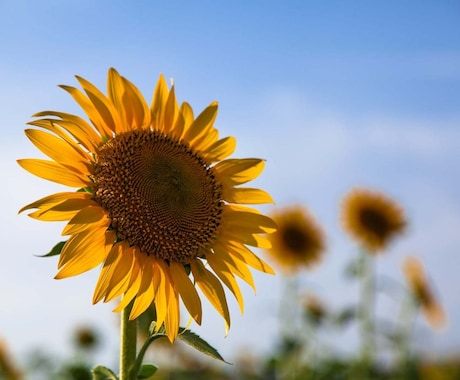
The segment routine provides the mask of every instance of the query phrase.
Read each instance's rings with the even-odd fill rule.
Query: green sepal
[[[157,372],[158,368],[159,367],[153,364],[143,364],[141,367],[139,372],[137,376],[138,379],[147,379],[152,376]]]
[[[90,187],[85,187],[78,189],[77,192],[85,192],[93,194],[94,193],[92,188]]]
[[[189,345],[195,349],[206,355],[218,360],[222,361],[228,364],[232,364],[225,361],[216,349],[206,342],[206,341],[196,334],[189,330],[184,328],[179,329],[178,339]]]
[[[96,366],[96,367],[92,369],[92,379],[95,380],[118,380],[118,377],[109,369],[103,366]]]
[[[161,325],[157,332],[156,330],[157,330],[156,326],[158,325],[154,319],[150,324],[149,328],[148,333],[150,337],[159,336],[157,337],[163,336],[167,336],[166,331],[164,327],[164,325]]]
[[[58,243],[51,249],[51,251],[44,255],[37,255],[37,257],[48,257],[55,256],[60,254],[64,245],[65,245],[66,241],[62,241]]]

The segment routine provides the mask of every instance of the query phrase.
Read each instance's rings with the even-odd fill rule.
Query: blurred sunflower
[[[290,206],[276,210],[271,216],[278,226],[277,231],[268,236],[273,247],[268,252],[271,257],[279,264],[280,268],[288,272],[295,272],[299,270],[303,267],[310,268],[320,262],[325,248],[325,241],[322,231],[315,221],[313,217],[306,209],[301,206]]]
[[[423,313],[428,322],[435,328],[440,328],[445,324],[446,320],[445,314],[441,306],[436,299],[430,287],[423,267],[420,261],[416,257],[410,256],[405,258],[402,269],[409,287],[416,300],[420,306]]]
[[[79,326],[74,332],[73,340],[76,347],[82,350],[89,351],[97,347],[99,343],[100,339],[98,331],[94,328],[89,326]]]
[[[341,219],[343,227],[349,234],[362,244],[371,253],[376,253],[386,248],[388,244],[395,236],[404,232],[406,224],[402,209],[391,199],[381,193],[363,189],[355,189],[346,196],[342,204],[342,212]]]
[[[178,106],[173,86],[169,89],[163,76],[158,79],[150,108],[138,88],[111,68],[108,73],[107,96],[85,79],[76,77],[84,91],[68,86],[62,86],[84,110],[90,123],[78,116],[62,112],[48,111],[38,113],[30,124],[41,129],[27,129],[25,133],[35,146],[52,159],[23,159],[17,161],[24,169],[41,178],[79,189],[75,192],[60,192],[31,203],[19,210],[38,209],[28,215],[42,221],[68,221],[62,233],[69,236],[59,256],[57,279],[75,276],[102,264],[102,268],[95,290],[93,302],[106,301],[125,295],[115,311],[120,311],[133,301],[130,318],[135,319],[154,302],[158,329],[164,324],[170,341],[176,338],[180,316],[179,299],[196,322],[201,324],[202,306],[195,284],[225,320],[228,330],[230,318],[222,282],[232,292],[243,312],[243,300],[235,275],[255,287],[249,266],[266,273],[274,272],[246,246],[269,248],[270,242],[261,234],[273,232],[276,228],[273,221],[256,210],[242,205],[272,203],[272,198],[263,190],[239,186],[257,177],[263,169],[264,161],[260,159],[226,159],[234,150],[236,143],[233,137],[220,138],[213,125],[217,114],[217,103],[213,102],[195,119],[191,106],[185,102]]]
[[[302,304],[306,318],[310,321],[316,325],[318,325],[323,321],[327,314],[324,303],[315,294],[311,293],[306,293],[302,298]]]

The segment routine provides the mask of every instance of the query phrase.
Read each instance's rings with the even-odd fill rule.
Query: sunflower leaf
[[[157,372],[158,368],[156,365],[152,364],[143,364],[141,367],[139,372],[137,376],[138,379],[147,379],[154,375]]]
[[[51,249],[51,251],[44,255],[36,255],[39,257],[48,257],[55,256],[60,254],[63,247],[66,242],[67,241],[62,241],[58,243]]]
[[[225,361],[215,348],[210,345],[198,335],[189,330],[181,327],[177,338],[204,354],[209,356],[213,358],[224,362],[228,364],[232,364]]]
[[[96,367],[92,369],[92,379],[95,380],[118,380],[118,377],[109,369],[103,366],[96,366]]]

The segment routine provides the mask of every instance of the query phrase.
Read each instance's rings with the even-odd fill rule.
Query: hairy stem
[[[130,372],[130,370],[136,359],[137,320],[129,320],[129,316],[132,308],[132,302],[121,312],[120,345],[120,373],[119,380],[135,380],[137,375]]]

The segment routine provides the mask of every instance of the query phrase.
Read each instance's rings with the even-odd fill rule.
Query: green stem
[[[141,369],[143,359],[146,352],[151,343],[158,339],[167,336],[164,334],[159,334],[155,335],[152,335],[148,337],[139,351],[139,352],[135,361],[132,366],[131,371],[134,373],[139,373],[140,367]]]
[[[277,368],[278,376],[285,379],[295,379],[297,370],[299,334],[297,321],[298,311],[299,280],[297,274],[291,274],[284,277],[282,283],[282,292],[280,302],[279,316],[280,324],[280,334],[285,346],[284,349],[289,351],[281,352],[284,357],[281,363]],[[288,346],[293,345],[293,347]]]
[[[298,338],[297,323],[298,309],[297,307],[298,303],[299,283],[297,274],[291,274],[282,278],[282,288],[283,286],[280,302],[279,316],[280,324],[280,330],[282,338],[289,340]]]
[[[363,251],[361,259],[362,266],[361,279],[361,303],[360,316],[361,322],[362,348],[361,357],[363,362],[364,370],[366,373],[365,378],[370,377],[372,368],[375,360],[375,346],[374,337],[375,333],[374,328],[374,301],[375,291],[373,259],[368,253]]]
[[[120,373],[119,380],[135,380],[137,376],[136,372],[131,374],[130,370],[136,359],[137,320],[129,320],[129,316],[132,308],[132,301],[126,308],[122,310],[121,315],[120,344]]]
[[[398,332],[398,344],[396,348],[399,358],[399,367],[401,370],[401,378],[407,378],[412,358],[411,355],[411,344],[413,328],[419,307],[413,297],[408,293],[402,302]]]

